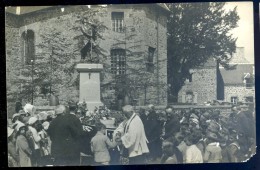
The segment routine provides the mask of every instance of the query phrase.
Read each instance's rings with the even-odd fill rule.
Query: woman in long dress
[[[30,167],[32,166],[31,162],[31,158],[30,157],[32,153],[32,151],[29,147],[28,141],[27,140],[25,136],[26,135],[26,131],[27,127],[23,124],[20,125],[16,125],[20,127],[17,127],[18,130],[16,142],[16,149],[19,155],[19,160],[21,168],[22,167]]]

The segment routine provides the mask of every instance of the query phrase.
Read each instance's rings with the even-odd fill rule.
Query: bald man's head
[[[134,112],[134,110],[132,106],[130,105],[126,105],[122,108],[123,112],[123,113],[127,118],[128,119],[131,117]]]

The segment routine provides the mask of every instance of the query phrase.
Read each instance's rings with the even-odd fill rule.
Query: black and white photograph
[[[5,39],[7,118],[8,167],[90,166],[130,165],[183,164],[221,163],[240,163],[249,161],[256,153],[255,89],[254,18],[253,2],[196,2],[191,3],[170,3],[71,5],[41,6],[5,6]]]

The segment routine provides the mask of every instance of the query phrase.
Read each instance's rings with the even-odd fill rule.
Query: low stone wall
[[[183,110],[192,108],[197,109],[214,110],[219,110],[223,113],[227,113],[231,111],[231,109],[232,105],[212,105],[208,106],[202,105],[169,105],[175,110]],[[136,106],[134,107],[137,112],[140,109],[145,109],[148,107],[146,106]],[[155,106],[155,110],[163,110],[167,107],[166,106],[162,106],[162,105],[160,106]],[[242,108],[248,108],[248,106],[244,105],[239,106]]]

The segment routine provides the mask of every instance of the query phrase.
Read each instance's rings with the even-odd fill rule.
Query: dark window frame
[[[112,28],[112,29],[114,32],[118,32],[120,33],[124,32],[124,12],[111,12]]]
[[[230,99],[232,104],[237,104],[238,102],[238,96],[231,96]],[[234,98],[236,100],[231,100]]]
[[[154,57],[156,49],[157,48],[149,47],[148,48],[148,53],[146,65],[146,71],[152,73],[154,73]]]
[[[126,73],[126,51],[123,49],[111,49],[110,53],[111,55],[111,61],[110,59],[111,65],[111,73],[115,75],[125,75]]]
[[[31,60],[35,60],[35,34],[33,30],[26,30],[28,31],[24,31],[21,36],[22,40],[22,56],[23,64],[26,65],[30,65],[32,64]]]

